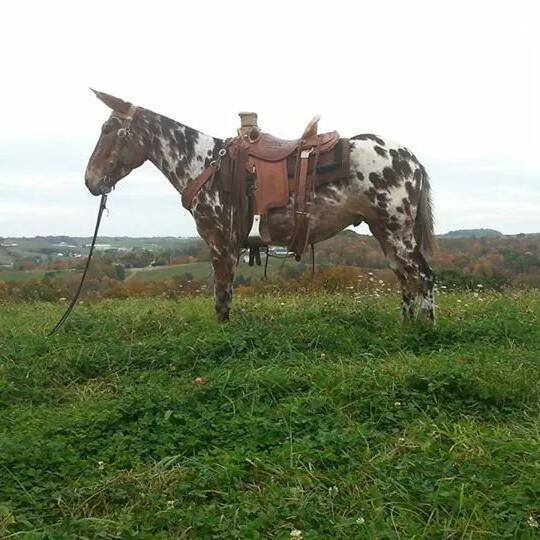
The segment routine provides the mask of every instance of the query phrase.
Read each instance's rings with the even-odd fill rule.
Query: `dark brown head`
[[[93,195],[99,195],[110,192],[117,182],[146,161],[147,155],[143,139],[136,129],[138,118],[139,109],[131,104],[113,96],[93,90],[97,97],[105,104],[112,109],[111,117],[103,124],[101,134],[87,166],[85,177],[85,184]]]

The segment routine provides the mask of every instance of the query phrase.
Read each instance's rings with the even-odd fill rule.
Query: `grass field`
[[[36,280],[43,279],[45,275],[46,271],[44,270],[2,270],[0,273],[0,279],[6,281],[13,281]]]
[[[2,270],[0,273],[0,280],[9,281],[39,280],[44,278],[48,272],[53,273],[55,277],[61,278],[66,277],[74,273],[74,270],[71,270],[59,270],[58,271],[52,270]]]
[[[126,280],[137,279],[144,281],[157,281],[181,275],[190,274],[196,279],[206,280],[211,282],[213,278],[213,274],[212,267],[210,262],[196,262],[184,264],[130,269],[127,270]],[[0,272],[0,280],[11,281],[17,281],[36,280],[43,279],[48,271],[46,270],[18,270],[2,269]],[[245,278],[260,279],[263,275],[263,266],[255,266],[251,267],[242,261],[238,268],[238,274],[242,274]],[[270,258],[268,266],[269,273],[281,270],[282,268],[292,266],[297,268],[298,264],[291,257],[285,261],[275,258]],[[55,272],[55,277],[65,277],[73,273],[73,270],[63,270]],[[264,266],[264,259],[262,263]]]
[[[230,325],[215,324],[210,299],[109,301],[79,306],[60,334],[45,340],[44,334],[61,314],[63,304],[1,305],[0,319],[0,537],[40,539],[105,538],[341,538],[345,539],[444,538],[538,538],[540,515],[540,293],[440,296],[439,326],[401,325],[396,296],[356,300],[338,295],[238,298]]]
[[[128,271],[127,279],[139,279],[145,281],[156,281],[190,273],[194,278],[213,281],[213,270],[210,262],[195,262],[184,264],[150,268],[132,269]],[[242,260],[239,265],[237,274],[240,274],[247,278],[258,279],[262,279],[264,272],[264,256],[261,266],[250,266]],[[276,272],[287,266],[293,266],[297,269],[298,265],[292,257],[286,260],[275,258],[270,258],[268,265],[268,273]]]
[[[195,262],[185,264],[162,266],[147,268],[130,269],[127,273],[127,279],[138,279],[144,281],[156,281],[190,273],[194,278],[201,279],[207,278],[212,279],[212,268],[210,262]]]

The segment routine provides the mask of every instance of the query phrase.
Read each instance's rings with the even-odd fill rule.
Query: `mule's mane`
[[[214,159],[216,154],[224,144],[223,140],[215,138],[164,115],[143,107],[138,107],[134,122],[135,131],[142,139],[148,151],[148,158],[169,180],[180,193],[189,179],[195,176]],[[123,114],[121,110],[117,113]]]
[[[177,130],[183,131],[187,134],[197,135],[199,137],[210,138],[216,141],[220,141],[224,140],[207,134],[188,125],[171,118],[165,115],[143,107],[137,106],[137,116],[140,116],[144,120],[147,127],[153,130],[158,129],[160,133],[151,133],[155,135],[167,135],[167,130],[171,133]],[[112,110],[120,115],[125,116],[124,111]]]

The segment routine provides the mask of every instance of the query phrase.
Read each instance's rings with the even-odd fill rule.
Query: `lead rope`
[[[79,297],[88,271],[94,248],[103,212],[106,208],[107,195],[103,193],[101,200],[97,220],[93,237],[87,261],[83,272],[82,277],[76,292],[70,304],[61,318],[47,335],[50,336],[57,332],[60,327],[62,326],[69,316],[75,305]]]

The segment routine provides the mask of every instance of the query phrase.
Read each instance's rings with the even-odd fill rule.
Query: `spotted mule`
[[[366,222],[381,246],[398,278],[402,293],[402,306],[405,319],[414,317],[417,310],[430,321],[434,321],[433,273],[425,257],[433,245],[433,220],[429,179],[425,169],[413,154],[405,147],[375,135],[365,134],[350,138],[350,173],[348,177],[318,187],[314,192],[310,207],[309,245],[330,238],[349,226]],[[97,195],[110,192],[119,180],[147,161],[152,161],[181,195],[188,185],[223,154],[227,141],[209,136],[164,116],[101,92],[95,92],[97,97],[113,110],[103,126],[101,134],[87,167],[85,181],[90,193]],[[220,321],[228,321],[233,291],[233,281],[243,240],[236,225],[230,195],[220,182],[208,182],[198,191],[191,204],[191,211],[199,233],[210,249],[214,275],[215,312]],[[267,227],[273,244],[288,246],[295,227],[294,214],[294,199],[291,195],[287,204],[268,213]]]

